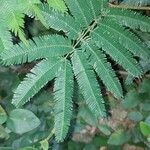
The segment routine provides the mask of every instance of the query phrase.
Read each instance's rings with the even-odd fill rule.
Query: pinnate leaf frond
[[[14,93],[14,96],[12,102],[16,107],[20,107],[21,106],[30,100],[30,98],[31,98],[50,80],[53,80],[51,79],[55,78],[57,72],[61,66],[62,62],[61,61],[56,59],[55,60],[50,59],[52,60],[44,60],[42,61],[34,67],[31,71],[26,77],[20,84],[17,88]]]
[[[72,50],[71,42],[67,39],[64,38],[60,36],[55,36],[47,35],[49,36],[36,37],[32,40],[29,41],[29,46],[24,45],[24,43],[18,44],[20,45],[15,45],[11,48],[8,50],[4,51],[1,55],[3,63],[3,64],[8,65],[15,64],[19,64],[33,61],[38,59],[45,58],[60,56],[62,56]]]
[[[95,116],[98,120],[98,118],[106,116],[105,112],[105,108],[104,101],[100,93],[98,83],[97,83],[95,75],[93,70],[92,69],[92,68],[88,63],[83,52],[77,51],[79,52],[74,52],[73,57],[72,55],[72,60],[74,73],[75,75],[80,89],[89,108]]]
[[[55,105],[54,109],[55,115],[55,123],[54,127],[56,130],[55,134],[56,136],[56,140],[59,141],[63,141],[66,136],[68,132],[68,129],[70,125],[70,120],[71,120],[73,104],[72,104],[73,86],[73,74],[71,65],[69,61],[65,60],[65,61],[62,66],[58,73],[56,78],[55,81],[54,91]]]
[[[106,86],[108,90],[109,91],[111,92],[119,99],[123,97],[123,94],[120,82],[119,81],[116,76],[115,72],[114,71],[111,67],[111,65],[107,62],[105,54],[103,54],[101,50],[97,49],[99,48],[97,47],[93,44],[89,42],[88,42],[84,43],[84,44],[82,48],[86,50],[87,55],[93,67],[98,75]]]
[[[92,34],[93,39],[98,47],[100,47],[108,54],[117,62],[122,66],[132,75],[136,77],[140,76],[142,74],[142,70],[138,63],[136,61],[133,57],[132,53],[131,53],[124,48],[124,47],[111,37],[110,32],[102,29],[103,28],[97,28]]]

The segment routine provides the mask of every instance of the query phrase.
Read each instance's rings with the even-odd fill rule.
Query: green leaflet
[[[5,26],[6,26],[17,35],[18,35],[21,40],[27,45],[28,45],[28,43],[26,39],[25,34],[22,28],[24,28],[24,20],[25,14],[28,14],[30,12],[37,11],[34,5],[41,3],[39,0],[35,0],[31,2],[30,3],[24,0],[21,1],[21,2],[14,0],[8,1],[10,0],[2,0],[0,1],[1,5],[0,7],[1,11],[1,17],[4,21]],[[44,22],[43,23],[44,25]]]
[[[15,36],[17,36],[18,35],[21,40],[27,45],[28,45],[28,42],[25,37],[25,34],[22,28],[24,28],[24,21],[23,17],[24,19],[24,14],[21,13],[16,11],[17,12],[11,12],[9,16],[13,21],[9,23],[9,25],[8,26],[11,31],[14,32]]]
[[[43,15],[45,18],[47,23],[50,27],[60,31],[61,30],[63,30],[68,36],[69,37],[73,39],[74,39],[81,35],[80,34],[81,29],[83,29],[83,27],[88,27],[89,25],[93,20],[94,19],[96,19],[100,12],[99,9],[99,3],[101,3],[97,0],[85,0],[79,1],[81,0],[75,0],[73,4],[72,0],[67,0],[65,1],[74,17],[74,18],[69,15],[70,14],[65,15],[61,15],[55,11],[51,10],[48,6],[44,6],[44,4],[41,8]],[[86,8],[81,7],[83,6],[83,4],[85,7]],[[87,5],[84,5],[85,2]],[[79,19],[80,21],[80,22],[78,21]],[[75,23],[72,23],[73,22]]]
[[[133,58],[132,54],[128,51],[121,45],[115,40],[111,36],[109,31],[104,30],[101,28],[97,28],[97,29],[93,31],[92,36],[95,41],[96,41],[96,45],[99,47],[102,47],[106,52],[108,54],[116,61],[124,67],[128,72],[134,76],[140,76],[142,72],[142,71],[140,67],[136,61]]]
[[[83,25],[81,26],[88,27],[89,25],[93,20],[94,19],[99,15],[100,3],[98,0],[74,0],[74,2],[71,1],[73,0],[65,0],[66,4],[68,5],[71,12],[73,16],[79,20],[81,21],[79,22]]]
[[[0,37],[0,53],[4,50],[4,46],[2,41]]]
[[[53,59],[49,60],[44,60],[42,61],[31,70],[31,74],[30,72],[25,79],[20,84],[17,88],[14,93],[15,93],[13,98],[12,102],[16,107],[20,107],[21,106],[27,102],[45,85],[48,81],[53,79],[55,76],[60,67],[62,62],[60,60],[54,59],[56,60]]]
[[[86,50],[86,54],[87,53],[92,65],[96,72],[108,89],[110,91],[118,98],[124,97],[123,96],[123,94],[121,86],[119,81],[116,76],[115,72],[112,70],[111,65],[107,62],[106,57],[102,52],[103,51],[98,50],[98,47],[97,47],[90,42],[86,42],[86,44],[85,42],[82,48]]]
[[[62,56],[72,50],[71,47],[71,42],[68,40],[60,36],[53,36],[49,35],[47,36],[39,37],[35,37],[34,39],[34,43],[31,39],[29,42],[29,46],[27,46],[22,43],[18,45],[14,45],[12,48],[7,51],[4,51],[1,55],[3,63],[3,64],[8,65],[15,64],[19,64],[33,61],[38,59],[51,57]]]
[[[63,64],[57,75],[57,77],[55,80],[54,91],[55,105],[54,109],[55,115],[55,126],[54,124],[56,139],[58,141],[63,141],[66,136],[68,132],[68,129],[70,125],[70,122],[72,114],[72,108],[73,108],[72,104],[73,86],[74,82],[72,69],[71,65],[69,61],[65,60],[65,62],[63,62]]]
[[[75,21],[75,19],[68,14],[64,15],[60,15],[58,12],[54,11],[47,6],[43,5],[44,6],[41,6],[42,13],[45,18],[46,22],[50,27],[55,29],[56,30],[60,31],[63,30],[69,38],[73,39],[77,38],[80,34],[81,25],[80,22]],[[74,22],[76,23],[71,23]]]
[[[106,15],[107,13],[106,18],[111,18],[123,25],[129,27],[133,29],[140,29],[142,31],[146,32],[150,32],[150,21],[149,17],[143,16],[140,14],[136,12],[122,9],[111,9],[111,8],[107,10]]]
[[[0,22],[2,18],[4,21],[4,25],[10,29],[10,30],[14,32],[16,36],[18,35],[22,42],[23,40],[24,44],[28,45],[28,42],[25,36],[25,34],[23,30],[24,26],[24,20],[25,14],[31,17],[35,17],[39,20],[40,20],[43,25],[48,28],[48,26],[45,20],[45,19],[42,14],[40,9],[39,8],[40,3],[41,5],[41,1],[39,0],[20,0],[22,1],[14,0],[0,0],[0,5],[1,3],[0,10],[1,15]],[[62,12],[67,11],[67,7],[66,7],[64,2],[62,1],[64,0],[57,0],[53,1],[49,0],[49,5],[54,8],[57,9],[61,10]],[[8,29],[5,30],[8,31]],[[58,5],[59,4],[61,5]]]
[[[98,120],[98,118],[106,116],[105,111],[105,107],[103,99],[101,95],[100,94],[99,87],[95,77],[94,72],[91,67],[88,63],[86,59],[85,58],[85,54],[84,56],[83,52],[77,51],[79,52],[74,52],[73,57],[72,55],[72,60],[74,73],[76,77],[79,87],[81,91],[88,106],[93,113],[96,117]]]
[[[100,28],[103,28],[103,30],[106,30],[111,33],[116,40],[117,41],[130,51],[133,53],[133,54],[145,59],[146,58],[150,56],[150,51],[143,43],[140,39],[131,32],[127,30],[126,30],[119,25],[111,19],[106,19],[101,22],[100,23]],[[136,39],[136,43],[135,41]]]
[[[67,10],[67,8],[64,1],[62,0],[47,0],[48,4],[52,7],[57,10],[59,10],[63,12],[66,12]]]
[[[130,140],[131,136],[129,132],[125,132],[124,130],[118,130],[113,133],[111,135],[108,140],[108,144],[117,146],[120,145],[121,145],[128,142]]]
[[[1,52],[5,49],[10,49],[11,48],[13,44],[11,40],[12,36],[11,38],[11,34],[8,30],[8,29],[4,24],[3,19],[2,21],[0,17],[1,22],[0,25],[0,44],[1,42],[0,47],[0,52]]]

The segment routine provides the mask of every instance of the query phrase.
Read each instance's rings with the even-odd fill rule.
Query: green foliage
[[[8,29],[5,24],[5,21],[4,20],[0,18],[1,22],[0,27],[0,51],[1,53],[4,49],[8,49],[13,45],[12,42],[11,35],[9,31],[8,30]]]
[[[150,134],[150,124],[144,122],[140,122],[140,127],[141,131],[144,136],[149,136]]]
[[[56,130],[55,133],[57,141],[63,141],[63,140],[66,136],[68,132],[68,129],[70,125],[70,122],[72,114],[72,107],[73,107],[72,103],[73,85],[73,74],[70,62],[69,61],[65,61],[67,62],[64,62],[63,66],[59,71],[59,72],[55,81],[54,91],[55,91],[54,95],[55,101],[55,108],[54,106],[55,114],[55,124],[54,126]]]
[[[11,41],[11,36],[8,30],[10,30],[23,41],[26,45],[27,47],[28,43],[24,31],[23,32],[25,21],[24,22],[25,15],[28,15],[30,17],[34,17],[39,20],[40,20],[42,24],[46,27],[48,27],[43,16],[42,15],[41,11],[38,6],[42,4],[40,0],[10,0],[0,0],[1,5],[0,8],[1,15],[0,18],[1,25],[0,26],[0,44],[1,42],[3,43],[3,47],[1,48],[0,46],[0,52],[5,49],[11,48],[9,47],[12,46]],[[67,9],[63,0],[56,1],[51,1],[49,0],[48,2],[50,7],[52,7],[57,10],[64,12],[67,10],[65,9]],[[58,4],[59,2],[59,6]]]
[[[43,149],[44,150],[48,150],[49,146],[49,144],[47,140],[44,140],[40,142],[42,150]]]
[[[32,62],[32,61],[48,57],[58,57],[66,54],[71,51],[71,42],[67,39],[62,38],[64,37],[58,36],[53,36],[49,35],[47,36],[39,37],[35,37],[34,40],[35,41],[29,40],[29,47],[27,47],[23,44],[20,44],[15,46],[8,50],[3,52],[1,55],[2,58],[3,56],[3,61],[2,63],[7,66],[13,64],[19,64],[28,62]],[[13,49],[14,47],[14,51]],[[9,50],[9,54],[8,52]]]
[[[134,89],[130,91],[129,91],[125,97],[125,100],[123,102],[123,107],[127,109],[134,108],[135,107],[140,103],[141,99],[138,94],[136,90]]]
[[[149,111],[143,109],[145,105],[149,105],[149,99],[148,95],[149,91],[146,83],[148,83],[150,79],[143,79],[142,83],[138,86],[136,86],[137,94],[144,94],[142,101],[135,106],[127,109],[123,108],[119,101],[114,101],[114,97],[108,96],[111,97],[109,101],[112,112],[112,115],[106,119],[101,119],[99,122],[94,115],[87,106],[83,99],[82,95],[75,99],[78,104],[78,113],[71,116],[76,119],[76,123],[70,126],[74,128],[73,135],[62,143],[56,143],[55,139],[53,136],[53,126],[54,118],[55,114],[54,109],[56,102],[53,98],[51,89],[48,89],[48,92],[42,90],[38,95],[34,97],[32,103],[28,103],[23,107],[26,109],[19,109],[20,113],[15,114],[15,118],[19,115],[24,115],[15,120],[13,119],[14,128],[20,128],[17,130],[24,130],[20,127],[31,124],[35,126],[33,119],[22,119],[25,117],[27,118],[33,115],[25,115],[21,112],[28,112],[33,113],[40,119],[40,123],[38,127],[31,130],[20,135],[21,134],[14,133],[14,131],[8,130],[8,123],[9,119],[12,119],[12,112],[17,110],[10,103],[10,92],[6,93],[9,95],[2,95],[1,93],[2,98],[0,100],[4,110],[7,114],[7,119],[0,127],[0,149],[5,150],[17,150],[40,150],[38,149],[44,150],[57,148],[62,149],[79,149],[79,150],[91,148],[95,150],[106,147],[110,149],[123,149],[126,145],[137,148],[149,149],[149,142],[148,144],[149,136],[149,128],[150,120]],[[1,81],[0,84],[0,90],[3,86],[3,92],[12,89],[16,88],[14,87],[12,88],[12,83],[17,82],[18,84],[18,79],[17,75],[7,70],[0,69],[5,72],[0,72]],[[140,112],[143,116],[142,121],[138,120],[139,116],[131,115],[135,117],[129,117],[130,112]],[[135,84],[131,85],[127,85],[131,88],[127,90],[129,91],[135,89]],[[120,114],[125,111],[127,111],[127,115],[126,112],[123,120]],[[119,113],[117,114],[113,114],[114,109]],[[5,88],[3,83],[11,83],[5,85]],[[19,118],[19,127],[17,122]],[[22,80],[23,76],[19,78]],[[62,70],[59,71],[62,72]]]
[[[7,119],[7,115],[5,111],[2,107],[1,105],[0,108],[0,124],[1,124],[5,123]]]
[[[27,44],[27,39],[26,41],[25,35],[23,31],[24,25],[24,18],[25,14],[29,14],[34,16],[35,14],[36,16],[37,17],[43,19],[40,15],[40,11],[36,5],[42,3],[38,0],[31,1],[31,2],[24,0],[20,2],[15,0],[10,1],[8,0],[1,0],[0,2],[1,4],[1,8],[0,6],[1,12],[1,20],[5,20],[3,22],[6,27],[7,27],[6,33],[8,29],[14,32],[14,34],[19,36],[22,41]]]
[[[99,94],[99,88],[97,82],[95,78],[94,72],[92,71],[92,67],[88,64],[86,59],[82,52],[75,52],[72,58],[73,68],[75,76],[76,76],[79,87],[82,92],[83,95],[86,101],[86,102],[90,109],[96,117],[97,118],[105,116],[105,108],[103,104],[104,103],[102,98]]]
[[[6,132],[4,127],[0,125],[0,139],[8,139],[9,138],[9,134]]]
[[[11,99],[12,95],[11,91],[15,88],[13,83],[13,86],[12,83],[18,82],[17,79],[18,81],[17,75],[11,72],[6,69],[4,72],[0,72],[0,78],[2,80],[0,83],[0,94],[1,92],[0,102],[4,108],[3,109],[7,114],[7,118],[0,127],[0,149],[12,149],[10,150],[19,149],[26,149],[37,150],[41,147],[37,148],[34,148],[33,143],[39,142],[41,141],[47,136],[49,128],[53,125],[51,123],[52,115],[50,118],[50,114],[52,111],[53,104],[52,95],[47,92],[44,91],[36,97],[34,98],[36,99],[35,104],[30,105],[30,104],[24,109],[16,109],[9,103],[9,99]],[[5,86],[8,88],[3,87],[5,82]],[[7,93],[8,89],[10,91]],[[8,94],[3,94],[6,93]]]
[[[48,4],[52,7],[57,10],[59,10],[63,12],[66,12],[67,10],[67,8],[64,1],[62,0],[47,0]]]
[[[12,102],[16,107],[22,106],[25,103],[30,100],[30,98],[34,96],[48,81],[53,79],[55,76],[57,72],[61,66],[63,61],[55,59],[50,59],[52,60],[44,60],[42,61],[38,64],[32,69],[30,74],[28,74],[28,75],[25,79],[17,88],[15,91],[16,94],[14,96]]]
[[[140,112],[136,111],[132,111],[134,112],[130,112],[128,115],[128,117],[129,119],[134,121],[137,122],[141,121],[143,118],[143,116]]]
[[[13,132],[18,134],[22,134],[32,130],[36,128],[40,125],[40,121],[31,111],[20,109],[15,109],[9,113],[11,114],[10,115],[7,121],[7,127]]]
[[[61,14],[46,5],[37,6],[42,2],[36,0],[29,4],[26,0],[21,3],[16,3],[4,1],[2,9],[6,6],[10,6],[7,10],[10,17],[3,17],[8,21],[9,29],[10,29],[21,38],[24,43],[20,43],[1,53],[1,63],[6,66],[16,64],[28,63],[36,60],[38,63],[18,86],[15,90],[12,102],[16,107],[20,107],[26,103],[46,85],[51,80],[55,79],[54,88],[54,97],[55,101],[54,112],[55,121],[54,122],[55,134],[57,142],[62,142],[65,138],[68,132],[72,115],[73,102],[72,101],[75,80],[77,81],[79,89],[82,94],[89,109],[93,114],[96,120],[107,116],[103,97],[99,88],[98,79],[100,78],[106,87],[116,98],[121,99],[123,96],[121,85],[116,75],[115,71],[112,67],[109,61],[109,57],[116,62],[126,70],[128,74],[134,77],[141,77],[142,73],[142,68],[134,56],[138,57],[139,59],[144,58],[148,59],[150,55],[149,49],[142,42],[138,37],[132,33],[129,29],[137,29],[146,32],[150,32],[150,19],[138,13],[121,9],[115,9],[107,7],[107,0],[97,1],[99,0],[73,0],[65,0],[67,7],[66,9],[64,2],[58,4],[56,0],[52,5],[50,0],[48,3],[57,9],[60,9],[66,12],[68,7],[70,13]],[[34,16],[47,26],[61,32],[65,36],[59,35],[52,35],[36,37],[26,43],[22,29],[24,26],[24,13],[30,16]],[[119,135],[118,139],[122,139],[116,145],[123,144],[127,135],[123,135],[119,131]],[[10,25],[10,21],[14,20]],[[138,106],[137,102],[134,106]]]
[[[130,140],[130,134],[124,131],[120,130],[116,132],[111,135],[108,141],[108,144],[113,145],[121,145],[125,143]]]

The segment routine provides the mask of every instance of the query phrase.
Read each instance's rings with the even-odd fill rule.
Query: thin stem
[[[139,10],[150,10],[150,7],[146,6],[148,7],[135,6],[124,5],[124,4],[117,5],[109,3],[109,7],[118,8],[122,9],[126,9]]]
[[[51,139],[55,132],[55,131],[54,127],[46,139],[48,141]]]
[[[83,31],[83,35],[82,33],[81,37],[77,38],[79,39],[75,45],[74,46],[74,50],[75,48],[83,39],[87,34],[93,30],[95,26],[98,22],[100,18],[96,19],[95,19],[94,23],[89,27],[85,33]]]
[[[73,47],[73,50],[66,55],[65,58],[65,59],[71,54],[75,51],[76,46],[82,41],[87,34],[93,30],[96,24],[97,24],[101,17],[97,18],[99,19],[95,19],[94,23],[90,26],[89,27],[86,31],[87,32],[83,32],[79,38],[78,37],[77,41]]]

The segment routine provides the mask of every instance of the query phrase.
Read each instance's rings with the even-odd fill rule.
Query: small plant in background
[[[108,0],[73,0],[56,0],[54,1],[48,0],[43,3],[39,1],[34,1],[31,3],[14,1],[17,3],[4,1],[2,6],[9,6],[8,17],[10,20],[12,14],[18,15],[15,22],[18,26],[14,25],[14,19],[7,21],[16,28],[11,28],[6,24],[5,15],[2,19],[6,25],[5,32],[10,35],[9,29],[19,36],[22,41],[18,44],[13,45],[5,44],[11,36],[5,40],[1,40],[3,52],[0,54],[1,58],[1,64],[7,66],[11,66],[11,70],[19,71],[19,76],[9,70],[13,78],[5,78],[5,71],[1,73],[8,84],[9,80],[13,83],[3,87],[4,81],[1,87],[5,89],[1,91],[3,100],[0,109],[0,129],[1,131],[0,138],[7,140],[2,146],[7,148],[9,144],[11,149],[42,149],[46,150],[53,145],[54,149],[73,149],[81,149],[90,147],[90,149],[98,149],[102,146],[107,147],[112,149],[119,148],[124,144],[132,141],[133,144],[142,143],[149,148],[149,126],[148,107],[149,103],[148,84],[149,80],[144,80],[140,85],[140,79],[148,73],[148,61],[150,57],[149,46],[146,40],[142,38],[141,32],[150,32],[150,21],[148,17],[135,12],[123,9],[112,8],[108,6]],[[24,14],[39,20],[44,25],[48,35],[40,36],[27,40],[23,31],[24,25]],[[24,79],[24,74],[21,73],[19,64],[30,63],[33,68]],[[126,83],[130,84],[126,88],[128,91],[123,102],[114,99],[123,99],[125,91],[122,85]],[[86,146],[82,143],[77,146],[75,142],[82,142],[91,143]],[[133,80],[138,81],[138,89],[134,87]],[[124,83],[125,78],[121,75],[128,75]],[[109,116],[109,109],[112,115],[113,116]],[[26,70],[24,65],[22,70]],[[138,130],[139,135],[135,135]],[[12,138],[17,136],[17,140]],[[9,103],[12,98],[12,104]],[[52,138],[55,133],[55,139]],[[129,148],[130,145],[124,145]],[[97,143],[102,140],[104,142]]]

